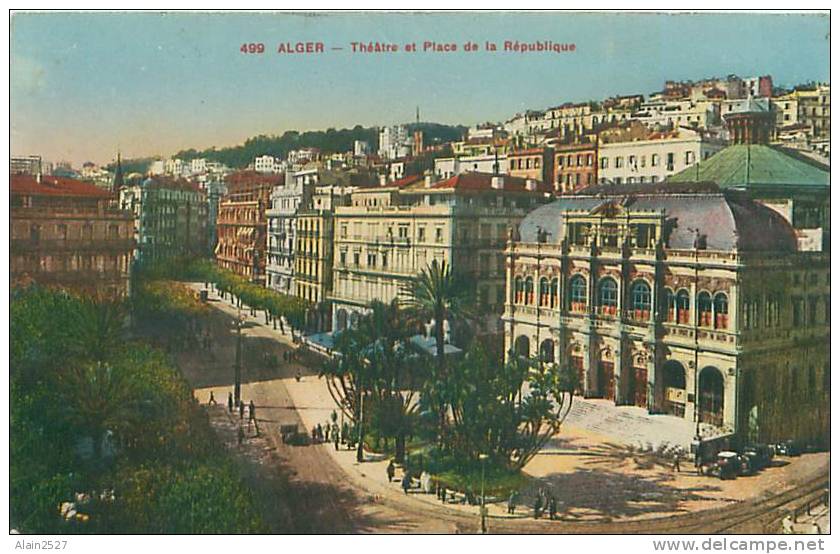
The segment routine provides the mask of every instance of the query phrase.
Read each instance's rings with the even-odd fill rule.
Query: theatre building
[[[685,183],[678,185],[631,185],[590,188],[533,210],[522,222],[507,246],[507,292],[504,322],[507,355],[531,356],[575,369],[579,379],[578,394],[646,408],[651,413],[665,413],[697,422],[702,434],[735,434],[739,439],[770,441],[792,438],[827,442],[829,414],[829,254],[798,251],[795,231],[784,217],[741,192],[722,190],[712,184]]]

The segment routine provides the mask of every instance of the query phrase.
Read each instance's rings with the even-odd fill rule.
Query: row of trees
[[[292,332],[305,326],[308,314],[313,307],[301,298],[283,294],[251,281],[228,270],[218,267],[212,260],[204,258],[176,258],[145,266],[138,276],[138,283],[146,282],[161,283],[173,280],[186,280],[214,285],[222,296],[231,295],[239,305],[245,305],[255,316],[257,311],[264,312],[266,325],[270,323],[276,328],[280,326],[284,332],[286,323]],[[137,304],[143,304],[146,300],[140,299]],[[137,290],[143,290],[142,285],[138,285]]]
[[[406,437],[419,437],[426,442],[424,465],[439,474],[456,469],[468,473],[486,456],[495,467],[511,473],[520,470],[559,429],[571,406],[576,374],[567,368],[533,359],[511,356],[507,363],[492,355],[477,341],[472,341],[460,357],[447,356],[443,323],[474,319],[477,312],[470,283],[444,263],[434,262],[405,288],[402,299],[386,304],[374,302],[356,326],[337,334],[334,348],[335,356],[324,365],[322,373],[338,406],[350,420],[356,423],[360,435],[376,434],[394,439],[396,460],[404,462]],[[434,322],[435,353],[431,355],[412,341],[420,325],[430,320]]]
[[[266,531],[250,493],[227,454],[215,447],[216,440],[206,416],[193,399],[191,388],[167,356],[143,343],[126,339],[127,305],[79,297],[60,291],[32,287],[12,291],[10,349],[10,487],[11,524],[20,531],[36,533],[66,532],[121,533],[237,533]]]
[[[221,163],[232,168],[244,168],[258,156],[269,155],[284,158],[290,151],[303,148],[317,148],[326,153],[352,152],[355,140],[366,141],[375,152],[378,146],[378,129],[374,127],[363,127],[357,124],[354,128],[337,129],[332,128],[322,131],[287,131],[281,135],[261,135],[247,139],[244,144],[230,147],[219,148],[215,147],[203,150],[189,149],[178,152],[172,157],[188,160],[203,158]],[[409,125],[409,133],[419,130],[424,133],[424,143],[429,144],[440,144],[460,140],[467,131],[466,126],[455,126],[433,123],[415,123]],[[134,172],[145,173],[154,158],[141,158],[121,161],[124,172],[129,173]],[[110,164],[107,169],[114,171],[115,164]]]

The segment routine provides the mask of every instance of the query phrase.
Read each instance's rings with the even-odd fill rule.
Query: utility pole
[[[241,348],[242,338],[241,331],[243,323],[241,313],[241,308],[238,308],[237,313],[237,319],[235,323],[237,331],[236,348],[236,353],[234,369],[234,397],[235,405],[239,406],[241,399]]]
[[[364,460],[363,450],[364,430],[364,390],[360,387],[359,419],[358,417],[359,432],[356,456],[357,462],[362,463]]]

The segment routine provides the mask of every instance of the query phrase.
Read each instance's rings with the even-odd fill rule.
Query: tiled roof
[[[107,198],[112,196],[110,192],[87,182],[69,178],[43,175],[39,183],[34,175],[17,174],[10,176],[10,187],[12,194],[91,197],[96,198]]]
[[[564,220],[570,212],[590,213],[609,203],[621,210],[661,213],[672,222],[665,246],[672,249],[693,249],[698,234],[705,237],[706,249],[716,251],[752,251],[789,252],[797,250],[797,240],[794,230],[786,219],[775,211],[734,191],[702,192],[698,187],[698,192],[681,192],[652,190],[633,193],[626,191],[612,194],[564,196],[531,212],[520,224],[520,237],[523,242],[537,242],[537,232],[547,232],[549,243],[558,243],[564,238],[565,228]]]
[[[432,184],[431,189],[453,189],[457,191],[476,191],[493,190],[492,181],[494,175],[490,173],[473,172],[469,172],[453,176],[445,180]],[[503,190],[507,192],[533,192],[526,189],[526,179],[507,175],[499,175],[503,180]],[[552,192],[551,186],[540,181],[536,181],[536,192],[544,193]]]
[[[830,183],[830,173],[825,167],[814,161],[808,160],[781,149],[764,145],[733,145],[724,149],[707,159],[668,178],[667,182],[708,181],[716,183],[723,188],[744,187],[751,189],[763,187],[828,187]]]
[[[231,174],[226,177],[226,182],[230,185],[251,185],[266,184],[275,185],[285,183],[285,174],[266,174],[250,170],[236,172]]]

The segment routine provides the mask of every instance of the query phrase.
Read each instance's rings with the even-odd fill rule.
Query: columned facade
[[[522,223],[521,240],[508,242],[508,288],[504,323],[507,355],[539,357],[543,362],[556,363],[578,374],[578,393],[585,397],[607,399],[618,405],[639,406],[653,413],[669,414],[696,422],[704,434],[751,434],[765,441],[793,433],[800,437],[821,438],[827,430],[827,389],[822,384],[828,372],[828,257],[818,253],[796,252],[793,234],[785,221],[758,204],[711,193],[668,199],[655,210],[656,196],[646,201],[582,196],[554,203],[563,205],[537,210]],[[693,238],[674,229],[672,220],[690,221],[695,207],[714,214],[717,209],[743,210],[745,202],[754,219],[766,220],[753,229],[747,220],[733,220],[743,238],[757,231],[774,234],[775,248],[763,252],[722,243],[722,230],[697,228]],[[782,423],[778,398],[791,392],[783,385],[773,393],[770,383],[780,383],[795,379],[802,401],[788,400],[791,429]],[[789,295],[797,265],[807,268],[813,292]],[[562,237],[560,241],[546,240],[553,235]],[[809,338],[793,340],[800,333]],[[798,369],[804,363],[813,369]]]

